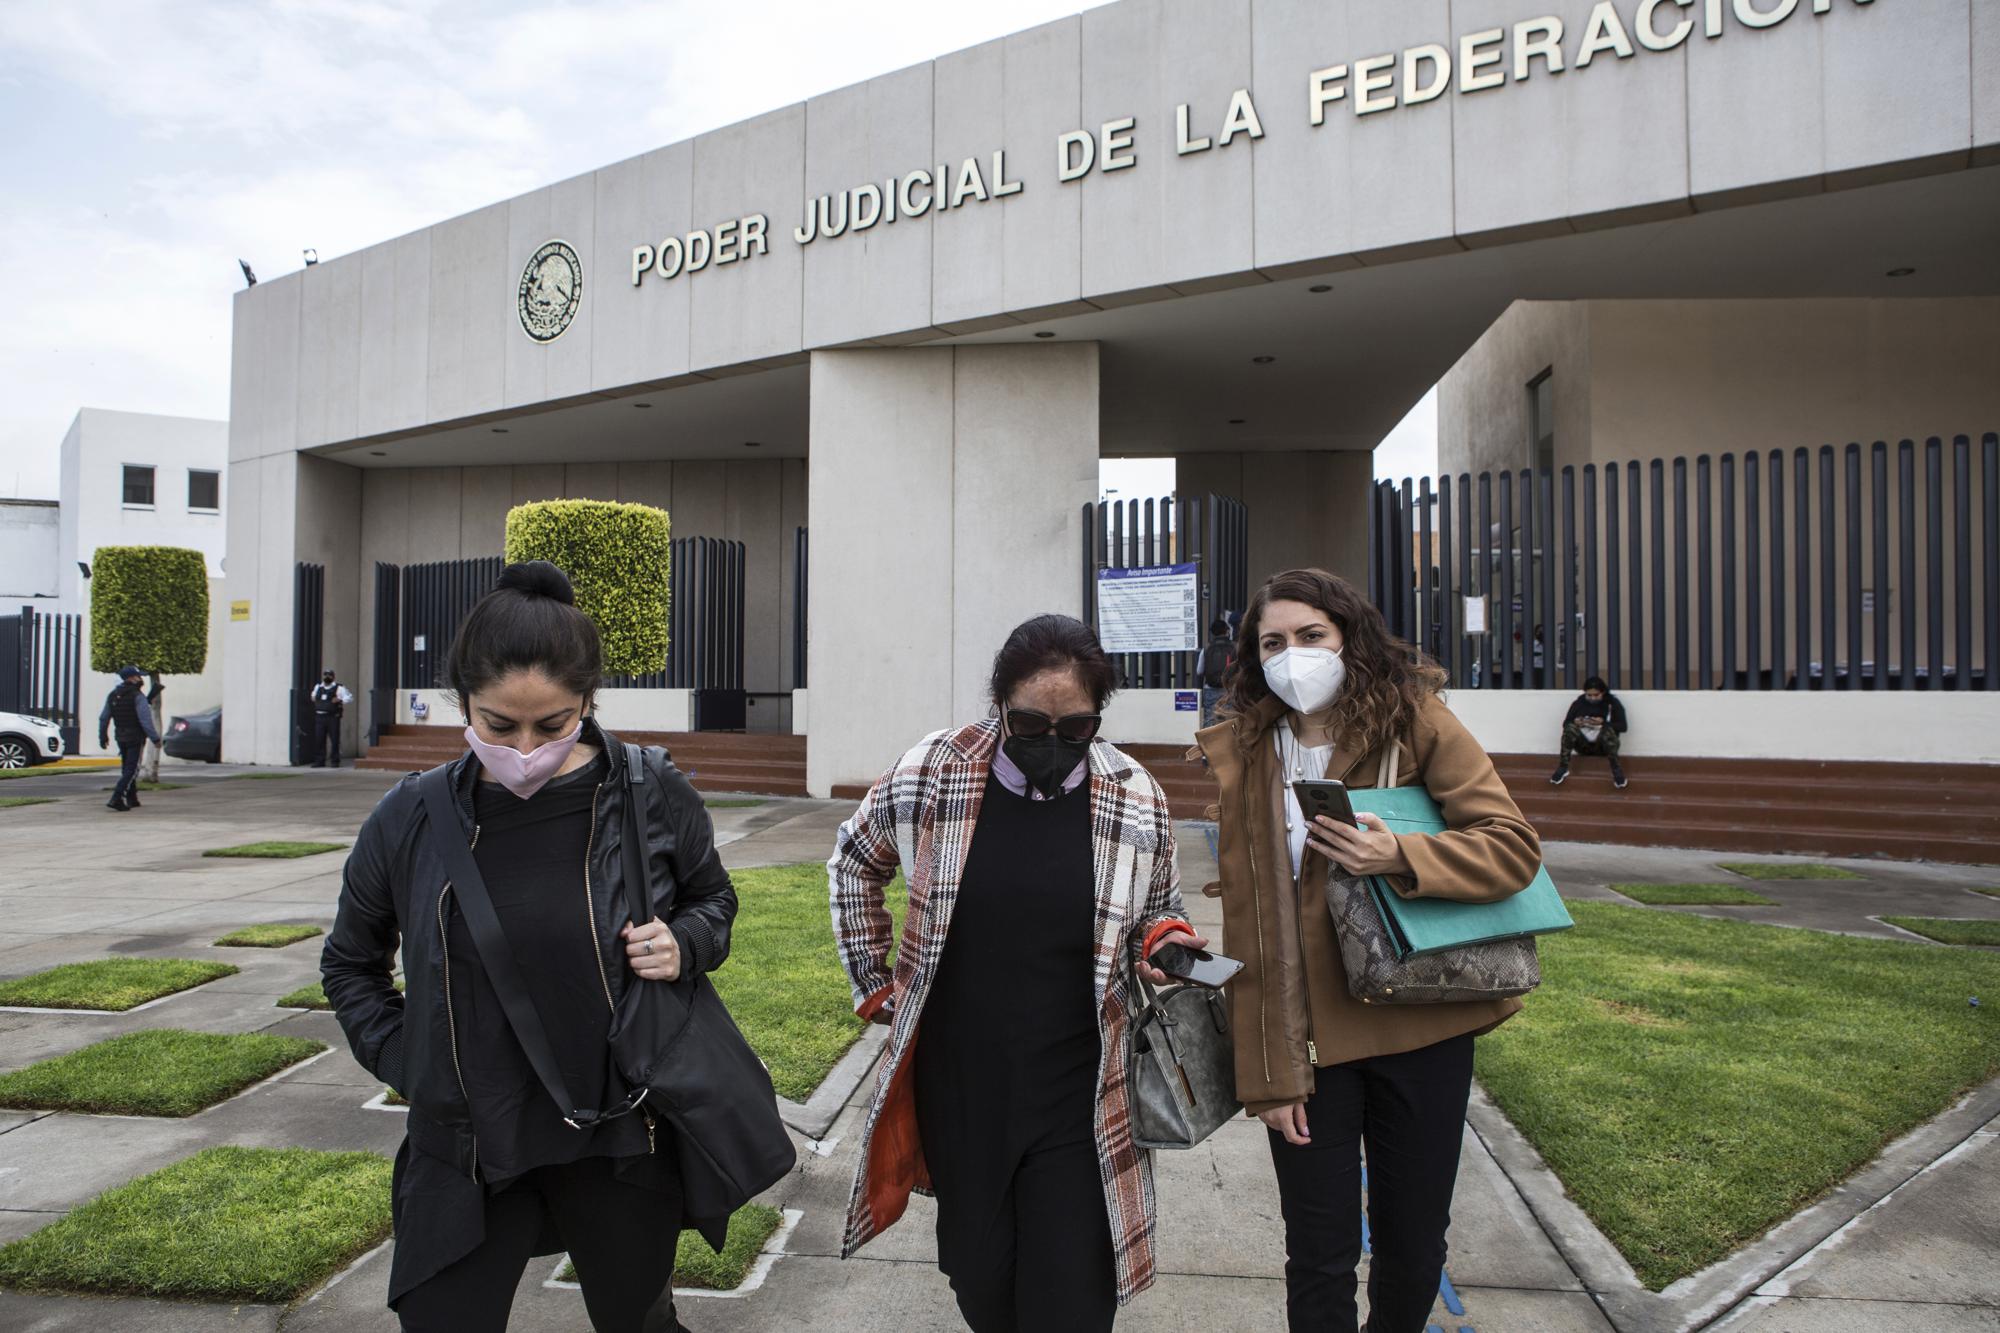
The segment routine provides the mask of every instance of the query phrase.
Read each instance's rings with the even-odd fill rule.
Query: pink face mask
[[[527,800],[556,774],[580,739],[581,725],[581,720],[568,736],[546,742],[525,755],[511,746],[492,744],[481,739],[470,724],[465,729],[466,739],[488,774],[520,799]]]

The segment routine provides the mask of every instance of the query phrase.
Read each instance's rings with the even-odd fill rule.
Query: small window
[[[1530,465],[1538,473],[1552,473],[1555,466],[1555,433],[1552,372],[1551,368],[1543,371],[1528,384],[1530,427]]]
[[[123,469],[123,505],[153,508],[155,501],[154,489],[155,468],[148,466],[125,465]]]
[[[187,506],[190,511],[217,512],[219,508],[220,473],[214,471],[190,470],[188,476],[188,487]]]

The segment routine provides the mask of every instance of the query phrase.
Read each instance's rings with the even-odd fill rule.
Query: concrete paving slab
[[[1432,1312],[1432,1324],[1451,1331],[1467,1325],[1482,1333],[1612,1333],[1613,1326],[1587,1293],[1520,1290],[1505,1288],[1469,1288],[1461,1286],[1457,1289],[1465,1310],[1464,1316],[1451,1315],[1441,1300]]]
[[[257,1305],[230,1306],[0,1292],[0,1327],[15,1333],[215,1333],[221,1329],[236,1333],[265,1333],[279,1329],[284,1307]]]
[[[206,986],[179,993],[152,1007],[115,1014],[35,1014],[41,1020],[9,1034],[4,1053],[0,1053],[0,1070],[9,1071],[128,1032],[165,1027],[220,1033],[256,1032],[282,1021],[288,1012],[274,1007],[271,993],[218,992],[205,994]]]
[[[1460,1287],[1514,1288],[1553,1291],[1582,1291],[1583,1285],[1477,1134],[1468,1125],[1464,1134],[1448,1244],[1447,1272]]]
[[[65,1215],[64,1210],[49,1210],[45,1211],[0,1209],[0,1244],[9,1243],[59,1219]]]
[[[1230,1122],[1192,1150],[1154,1153],[1157,1212],[1156,1261],[1162,1272],[1227,1274],[1232,1276],[1282,1279],[1284,1260],[1283,1225],[1266,1131],[1260,1122],[1243,1118]]]
[[[1779,1298],[1759,1307],[1742,1320],[1715,1326],[1733,1333],[1885,1333],[1889,1330],[1901,1330],[1905,1333],[1993,1333],[2000,1328],[2000,1308],[1827,1299]]]

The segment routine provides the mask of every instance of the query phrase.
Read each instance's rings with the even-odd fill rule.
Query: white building
[[[59,591],[59,509],[57,501],[29,499],[0,499],[0,614],[11,614],[18,606],[34,606],[40,609],[55,610]]]
[[[1515,302],[1827,300],[1823,318],[1752,323],[1814,335],[1806,359],[1849,345],[1890,303],[2000,296],[2000,12],[1987,0],[1606,0],[1122,0],[703,134],[258,285],[237,295],[229,440],[230,599],[253,610],[228,626],[230,745],[235,758],[283,762],[290,747],[296,565],[324,566],[326,655],[348,679],[377,659],[374,567],[497,555],[510,505],[561,496],[644,501],[670,509],[677,532],[746,542],[748,689],[795,686],[792,532],[811,528],[809,787],[870,780],[914,736],[982,712],[981,681],[1002,635],[1030,613],[1081,610],[1082,521],[1103,456],[1175,456],[1182,494],[1222,493],[1248,506],[1251,583],[1286,565],[1317,564],[1359,580],[1370,568],[1371,449]],[[1772,375],[1760,419],[1784,429],[1786,394],[1897,394],[1922,378],[1976,417],[1943,429],[1978,432],[2000,418],[1989,354],[1939,362],[1900,351],[1872,374]],[[1592,355],[1642,368],[1708,325],[1681,309],[1673,320],[1630,319]],[[1798,729],[1800,757],[1870,730],[1829,718]],[[1970,344],[2000,345],[1991,301],[1949,315]],[[1957,728],[1999,720],[1986,693],[1952,713]],[[1491,376],[1518,415],[1529,401],[1511,363]],[[1614,402],[1598,399],[1594,448],[1610,447]],[[1563,371],[1553,412],[1583,411]],[[1655,378],[1655,410],[1673,411],[1677,388]],[[1759,342],[1749,354],[1786,366],[1790,349]],[[1888,696],[1843,695],[1827,704],[1859,711]]]

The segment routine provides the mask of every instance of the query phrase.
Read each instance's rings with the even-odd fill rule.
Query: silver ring
[[[654,945],[652,939],[648,939],[643,942],[646,951],[650,956],[654,951]]]

